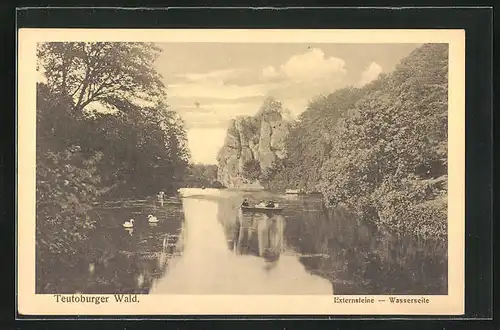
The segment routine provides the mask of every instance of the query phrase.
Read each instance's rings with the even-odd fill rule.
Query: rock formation
[[[262,172],[271,166],[276,159],[283,159],[286,153],[285,146],[285,140],[288,134],[292,121],[290,113],[282,107],[281,102],[268,98],[264,103],[255,116],[241,116],[234,119],[230,122],[223,147],[220,150],[218,154],[218,180],[228,187],[238,187],[244,184],[255,183],[255,180],[249,179],[245,172],[245,167],[252,162],[257,162]]]

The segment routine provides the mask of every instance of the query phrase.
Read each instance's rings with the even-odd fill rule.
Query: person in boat
[[[270,200],[265,203],[265,207],[270,208],[274,208],[275,206],[275,202],[271,200]]]
[[[242,203],[242,206],[247,207],[251,206],[250,205],[248,199],[245,198]]]
[[[262,208],[262,207],[266,207],[265,204],[266,206],[266,201],[260,201],[259,203],[255,205],[255,207]]]

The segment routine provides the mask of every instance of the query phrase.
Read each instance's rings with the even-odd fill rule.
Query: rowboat
[[[281,211],[284,209],[280,207],[273,207],[255,206],[241,206],[241,209],[244,211],[252,212],[267,211],[274,211],[276,212]]]

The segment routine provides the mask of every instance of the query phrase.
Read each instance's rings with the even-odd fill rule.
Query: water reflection
[[[396,237],[381,229],[360,221],[341,210],[326,210],[318,196],[280,196],[262,192],[245,193],[236,191],[207,189],[202,191],[193,189],[186,192],[182,205],[157,206],[158,202],[138,202],[95,208],[97,226],[88,243],[82,246],[77,256],[61,256],[56,260],[37,256],[37,293],[183,293],[204,294],[338,294],[447,294],[447,242],[420,239],[412,236]],[[276,199],[284,209],[282,213],[262,213],[242,212],[240,206],[244,197],[251,200]],[[122,222],[133,217],[136,221],[133,228],[123,229]],[[151,213],[158,217],[159,223],[149,223],[146,216]]]
[[[280,256],[283,249],[284,219],[282,215],[270,216],[263,214],[246,216],[234,208],[225,208],[224,201],[219,202],[197,198],[189,198],[184,201],[185,223],[182,236],[185,241],[182,255],[172,260],[164,277],[153,285],[151,293],[202,294],[332,294],[332,284],[325,279],[308,273],[297,257],[292,255]]]
[[[435,240],[425,240],[410,236],[398,237],[368,223],[362,222],[340,210],[326,210],[316,211],[303,211],[300,221],[287,221],[286,234],[288,243],[300,256],[301,261],[310,272],[329,279],[333,283],[336,294],[447,294],[447,243]],[[294,219],[294,215],[289,216]]]
[[[257,200],[269,198],[262,193],[258,194],[246,194],[220,201],[219,220],[226,227],[225,231],[229,242],[240,240],[244,242],[239,248],[238,253],[262,256],[263,247],[266,243],[276,249],[267,257],[276,258],[284,254],[295,255],[310,274],[318,275],[332,282],[334,292],[339,294],[447,294],[447,242],[429,239],[425,240],[412,236],[398,237],[369,223],[363,222],[342,210],[331,210],[325,209],[319,196],[274,196],[284,208],[283,213],[278,215],[242,213],[238,207],[244,198]],[[275,238],[274,246],[266,236]],[[233,223],[233,215],[242,220]],[[268,228],[259,232],[259,224],[261,229]],[[281,230],[283,234],[277,235]]]
[[[81,246],[80,253],[75,256],[69,256],[62,255],[56,259],[47,260],[39,256],[37,260],[37,293],[148,293],[154,279],[162,276],[172,255],[175,251],[164,251],[162,244],[164,237],[169,236],[171,246],[176,243],[181,226],[183,215],[181,207],[168,206],[158,209],[155,204],[139,203],[132,205],[127,205],[96,208],[93,214],[97,219],[96,227],[87,243]],[[146,215],[154,211],[161,221],[152,226],[148,223]],[[122,224],[124,219],[136,218],[133,228],[123,228]]]
[[[268,262],[275,262],[279,259],[284,247],[283,243],[284,227],[284,218],[282,214],[249,213],[246,217],[240,209],[237,216],[236,228],[237,234],[234,246],[234,251],[239,254],[246,254],[259,256]]]

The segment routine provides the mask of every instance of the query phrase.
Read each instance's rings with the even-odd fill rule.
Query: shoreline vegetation
[[[284,142],[283,157],[276,157],[272,165],[263,169],[255,159],[250,160],[242,167],[241,180],[248,182],[257,181],[270,191],[283,192],[288,189],[295,189],[308,193],[321,193],[328,208],[344,208],[360,218],[386,228],[397,234],[413,234],[424,238],[447,239],[447,145],[448,77],[448,46],[444,44],[424,44],[402,60],[393,72],[380,75],[377,79],[362,87],[348,87],[314,98],[292,126]],[[265,101],[263,107],[267,104],[274,104],[273,112],[280,112],[281,102],[271,99]],[[238,134],[228,132],[229,142]],[[244,136],[250,141],[252,136]]]
[[[217,165],[191,164],[185,126],[179,114],[169,107],[162,78],[153,65],[161,49],[152,43],[92,42],[40,43],[37,50],[37,67],[44,76],[44,81],[37,82],[36,183],[37,212],[36,231],[37,258],[69,264],[72,255],[86,253],[88,236],[95,224],[89,214],[95,202],[106,200],[142,199],[162,191],[172,197],[180,187],[226,188],[217,178]],[[447,229],[447,111],[448,48],[446,44],[426,44],[415,50],[397,66],[396,70],[360,88],[348,87],[311,100],[307,108],[293,124],[283,144],[287,154],[262,171],[254,162],[245,167],[249,177],[271,191],[293,189],[322,194],[326,205],[331,208],[343,207],[361,218],[386,227],[398,233],[408,233],[445,240]],[[42,276],[45,271],[37,267],[37,276]]]
[[[222,183],[217,180],[217,173],[218,169],[217,165],[207,164],[193,164],[189,166],[185,176],[183,180],[182,187],[185,188],[199,188],[203,187],[208,188],[214,188],[221,189],[226,187]]]
[[[411,233],[428,238],[447,239],[447,131],[448,93],[448,46],[444,44],[427,44],[415,50],[397,66],[396,70],[359,89],[344,89],[312,102],[301,118],[301,124],[290,136],[290,143],[296,143],[299,150],[308,144],[307,139],[294,139],[292,134],[310,133],[312,149],[302,149],[307,153],[293,153],[302,156],[285,163],[281,172],[286,171],[290,163],[293,169],[300,169],[307,165],[308,156],[315,157],[309,153],[316,151],[316,164],[311,171],[301,170],[308,176],[299,180],[292,176],[292,181],[309,190],[312,183],[323,195],[328,206],[344,205],[361,217],[387,227],[398,233]],[[322,116],[325,120],[318,120],[325,111],[334,108],[330,116]],[[326,143],[314,135],[314,131],[324,136]],[[271,187],[275,176],[271,175],[268,181]]]
[[[162,49],[151,43],[99,42],[51,42],[39,44],[37,50],[37,68],[45,78],[37,83],[36,184],[37,211],[36,232],[37,278],[44,278],[50,270],[71,265],[72,256],[89,253],[89,233],[96,227],[90,212],[96,202],[107,200],[128,199],[143,199],[163,191],[168,195],[174,195],[189,169],[190,158],[185,127],[181,117],[167,105],[165,90],[160,74],[152,67]]]

